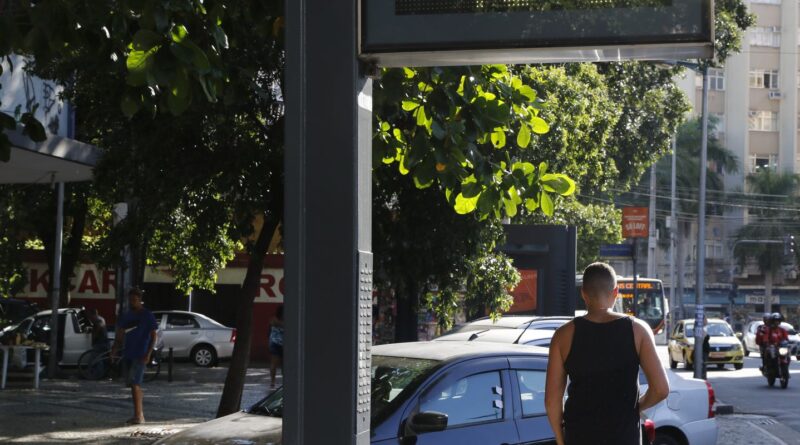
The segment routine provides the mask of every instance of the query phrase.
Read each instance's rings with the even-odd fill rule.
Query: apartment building
[[[797,0],[750,0],[747,8],[758,17],[756,25],[747,31],[740,53],[729,58],[721,68],[709,70],[708,111],[718,119],[717,135],[739,160],[739,173],[725,175],[725,186],[728,191],[744,191],[746,175],[766,167],[800,174],[798,94],[800,87],[800,67],[798,63],[798,49],[800,29],[800,11]],[[734,264],[731,237],[747,220],[747,210],[729,199],[723,215],[708,217],[706,238],[706,307],[725,314],[732,308],[756,313],[764,293],[763,278],[754,265],[741,269]],[[795,274],[789,271],[776,278],[773,301],[784,312],[799,312],[800,297]],[[689,307],[693,303],[696,262],[697,223],[693,223],[687,241],[684,275],[686,289],[684,300]],[[685,77],[677,81],[692,102],[694,114],[700,115],[702,99],[702,75],[687,70]],[[658,255],[659,275],[669,287],[669,251],[661,248]],[[732,274],[739,285],[731,307],[729,297]],[[715,197],[709,194],[707,199],[713,201]]]

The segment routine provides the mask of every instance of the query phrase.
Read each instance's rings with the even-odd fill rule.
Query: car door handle
[[[191,331],[190,334],[193,335],[197,335],[198,333],[198,331]]]

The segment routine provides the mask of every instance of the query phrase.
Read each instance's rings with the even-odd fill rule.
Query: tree
[[[735,237],[736,241],[734,252],[740,267],[744,268],[748,258],[754,257],[761,273],[764,277],[765,289],[765,312],[771,312],[773,283],[776,275],[784,264],[796,261],[796,253],[787,254],[784,250],[783,241],[787,236],[797,235],[799,228],[796,217],[798,202],[798,186],[800,186],[800,175],[776,171],[766,166],[747,176],[748,191],[758,196],[759,203],[748,209],[749,221],[739,229]],[[757,241],[767,241],[762,243]]]

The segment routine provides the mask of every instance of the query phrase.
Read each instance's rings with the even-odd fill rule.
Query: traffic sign
[[[645,238],[649,236],[649,222],[648,207],[623,207],[622,224],[623,238]]]
[[[628,259],[632,258],[633,254],[633,244],[605,244],[600,246],[600,257],[613,259],[617,258],[624,259]]]

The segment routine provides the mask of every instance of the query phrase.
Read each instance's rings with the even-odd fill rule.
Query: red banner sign
[[[622,226],[622,233],[624,238],[646,238],[649,234],[649,222],[648,207],[623,207]]]

